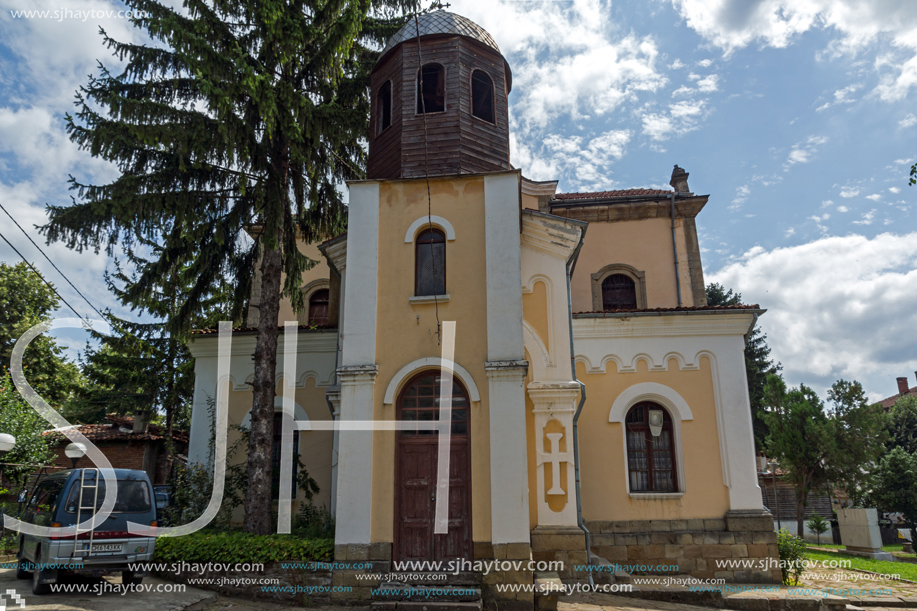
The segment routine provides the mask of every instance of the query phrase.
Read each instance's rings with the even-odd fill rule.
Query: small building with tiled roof
[[[166,449],[167,437],[164,428],[155,424],[146,424],[136,421],[133,417],[108,414],[104,423],[86,424],[77,425],[78,431],[99,448],[102,453],[109,459],[113,468],[135,469],[146,471],[154,484],[167,484],[170,478]],[[71,468],[73,464],[70,458],[66,457],[64,451],[70,440],[60,433],[50,432],[44,433],[54,440],[53,450],[57,455],[53,462],[55,466],[62,468]],[[184,431],[172,431],[173,455],[179,460],[187,460],[188,436]],[[89,458],[83,457],[77,461],[76,468],[92,468],[96,466]]]
[[[912,396],[917,397],[917,386],[913,387],[909,387],[908,377],[897,377],[896,380],[898,388],[898,393],[894,395],[885,398],[877,402],[880,405],[887,410],[890,408],[900,399],[907,396]],[[917,376],[917,372],[915,372],[915,376]]]

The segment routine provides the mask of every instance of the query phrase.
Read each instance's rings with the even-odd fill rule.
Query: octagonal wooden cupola
[[[418,16],[418,25],[412,19],[388,41],[371,75],[371,112],[367,177],[373,179],[423,177],[428,171],[431,176],[506,170],[510,168],[507,96],[511,88],[511,71],[492,37],[478,25],[459,15],[441,10]]]

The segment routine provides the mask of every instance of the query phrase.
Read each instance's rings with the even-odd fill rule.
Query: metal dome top
[[[382,51],[380,57],[386,54],[400,43],[417,37],[418,28],[421,36],[440,34],[456,34],[474,39],[500,52],[499,48],[490,34],[478,25],[463,16],[443,10],[438,10],[433,12],[419,15],[417,25],[412,18],[393,36],[389,40]]]

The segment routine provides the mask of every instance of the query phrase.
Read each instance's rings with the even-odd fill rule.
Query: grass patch
[[[882,574],[898,575],[900,578],[912,581],[917,581],[917,564],[902,562],[881,561],[842,553],[821,552],[810,550],[805,553],[808,559],[823,562],[835,562],[839,560],[850,561],[849,568],[869,571]]]

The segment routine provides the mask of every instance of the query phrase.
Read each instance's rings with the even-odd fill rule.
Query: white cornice
[[[671,315],[645,316],[626,318],[575,318],[572,323],[574,339],[640,337],[691,336],[704,336],[719,335],[742,336],[746,334],[753,319],[753,314],[741,312],[735,313],[719,312],[714,315],[702,315],[686,316],[675,313]]]
[[[343,273],[346,267],[347,239],[343,239],[338,241],[330,243],[320,248],[325,255],[332,267],[339,273]]]
[[[582,230],[582,224],[573,222],[563,218],[541,214],[528,210],[522,210],[522,245],[557,256],[566,260],[573,252],[579,243]]]
[[[558,181],[533,181],[523,176],[521,182],[521,190],[523,194],[531,196],[554,196],[556,192]]]

